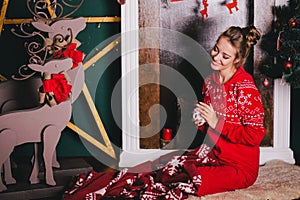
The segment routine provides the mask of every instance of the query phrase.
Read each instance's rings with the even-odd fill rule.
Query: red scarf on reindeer
[[[68,57],[72,58],[73,62],[73,64],[72,69],[78,66],[79,63],[83,61],[83,57],[84,55],[82,51],[76,50],[76,45],[75,43],[71,43],[65,50],[60,50],[55,52],[54,54],[54,58],[63,58]]]
[[[65,75],[63,74],[52,74],[51,77],[51,79],[47,79],[43,81],[43,92],[47,93],[52,92],[57,104],[58,104],[66,100],[67,100],[69,94],[71,90],[72,86],[68,84],[67,80],[65,79]]]

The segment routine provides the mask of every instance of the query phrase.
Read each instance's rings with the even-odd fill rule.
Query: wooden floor
[[[45,184],[44,178],[44,174],[43,170],[39,173],[39,177],[41,181],[39,184],[29,184],[29,178],[31,171],[31,167],[30,158],[19,158],[13,161],[14,165],[12,168],[13,175],[17,182],[17,183],[12,185],[8,185],[8,190],[4,192],[0,193],[0,200],[24,200],[33,199],[54,200],[61,199],[61,197],[65,188],[72,179],[77,175],[83,173],[87,173],[92,170],[99,171],[108,171],[112,169],[104,165],[92,157],[74,157],[70,158],[66,157],[58,159],[60,163],[61,167],[58,169],[54,169],[54,174],[57,185],[55,186],[49,186]]]
[[[44,174],[42,169],[38,177],[41,179],[41,183],[31,185],[28,180],[31,172],[31,167],[30,158],[22,158],[15,160],[12,169],[13,175],[17,181],[17,183],[13,185],[8,185],[8,190],[4,192],[0,193],[0,200],[26,200],[30,199],[35,200],[57,200],[61,199],[63,192],[70,181],[77,175],[83,173],[87,173],[92,170],[94,170],[98,172],[103,171],[109,171],[113,170],[114,166],[109,167],[100,162],[92,157],[66,157],[58,159],[61,165],[60,169],[54,169],[54,173],[57,184],[56,186],[50,186],[46,185],[43,178]],[[296,158],[297,163],[295,164],[300,165],[300,161],[299,158]]]

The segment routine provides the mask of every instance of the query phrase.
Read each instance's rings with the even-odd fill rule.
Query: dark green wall
[[[295,158],[298,164],[300,164],[300,117],[299,119],[300,113],[300,89],[292,89],[291,94],[291,147],[294,152]]]
[[[110,97],[114,86],[119,79],[121,71],[120,65],[120,58],[117,58],[105,71],[98,84],[95,99],[95,105],[102,120],[111,141],[117,146],[121,146],[121,132],[112,116],[111,109],[111,102]],[[0,37],[0,46],[1,50],[0,57],[1,61],[0,68],[0,74],[10,79],[13,74],[17,74],[17,69],[22,65],[28,63],[28,56],[24,46],[24,43],[29,39],[19,38],[11,33],[11,29],[14,28],[18,31],[21,26],[13,25],[4,25],[2,33]],[[113,36],[120,33],[120,22],[114,22],[110,23],[87,23],[85,30],[79,33],[77,39],[81,42],[81,46],[78,49],[82,51],[87,55],[100,43]],[[102,0],[98,1],[92,0],[85,0],[83,4],[78,11],[70,17],[93,17],[116,17],[114,16],[120,17],[120,6],[116,0]],[[85,147],[77,134],[67,127],[65,128],[62,135],[59,143],[57,147],[58,156],[87,156],[92,155]],[[33,18],[26,6],[26,1],[10,0],[6,16],[7,19],[20,18]],[[26,144],[18,147],[14,150],[14,155],[32,154],[32,144]],[[30,28],[30,26],[25,26],[25,28]],[[119,103],[121,104],[121,98]],[[0,5],[2,6],[2,1]]]

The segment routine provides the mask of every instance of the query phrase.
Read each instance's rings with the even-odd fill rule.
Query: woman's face
[[[238,61],[236,58],[236,52],[237,52],[236,48],[232,45],[227,37],[221,37],[214,47],[211,51],[210,54],[212,58],[211,68],[214,70],[222,71],[223,70],[235,68],[235,63],[239,62]]]

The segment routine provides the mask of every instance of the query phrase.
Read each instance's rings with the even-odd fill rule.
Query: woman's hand
[[[193,110],[199,112],[201,117],[206,121],[211,128],[216,128],[216,126],[218,122],[218,118],[211,104],[209,105],[202,102],[200,102],[196,104],[196,108]]]
[[[118,3],[122,5],[126,3],[126,0],[117,0]]]

